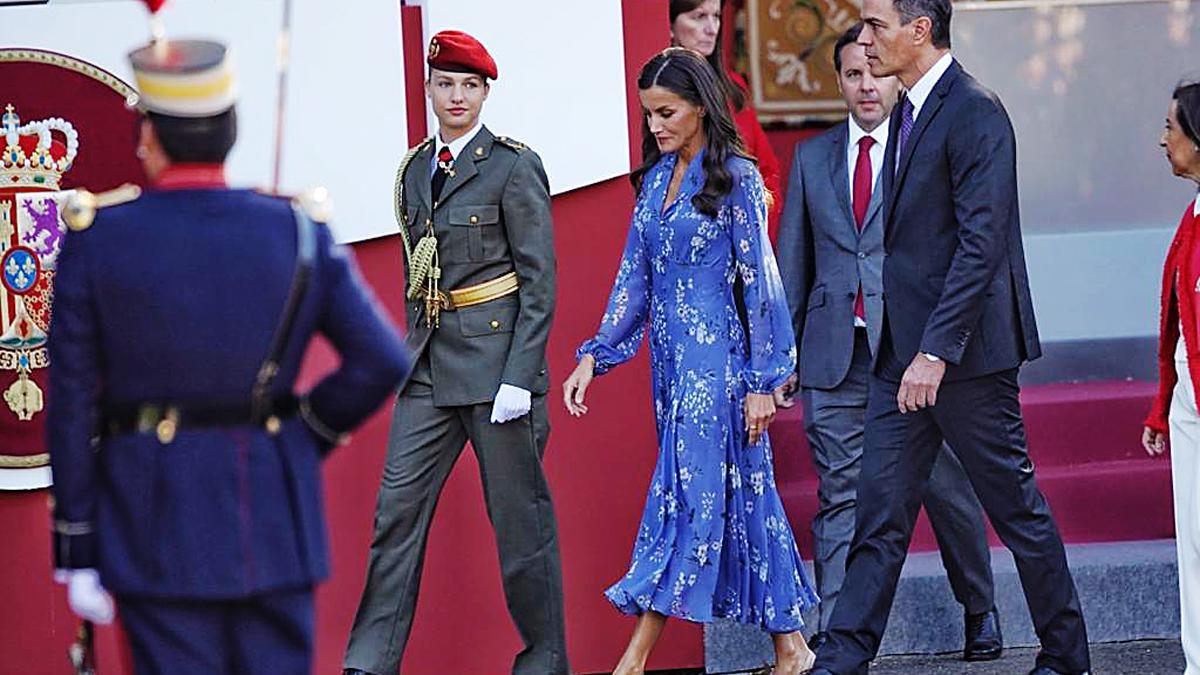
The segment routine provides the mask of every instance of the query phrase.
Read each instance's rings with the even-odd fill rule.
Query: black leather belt
[[[103,429],[110,436],[131,433],[155,433],[162,444],[170,443],[179,430],[247,426],[260,426],[272,434],[278,433],[283,421],[296,415],[299,409],[298,399],[291,394],[274,398],[265,413],[255,413],[250,404],[223,406],[201,406],[164,403],[147,403],[131,406],[123,406],[106,410]]]

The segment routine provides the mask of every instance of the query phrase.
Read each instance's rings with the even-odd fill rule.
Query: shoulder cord
[[[427,139],[406,153],[401,162],[395,179],[394,192],[395,215],[400,231],[406,261],[408,265],[408,275],[409,279],[407,297],[414,300],[425,286],[431,270],[435,268],[435,259],[437,252],[437,239],[428,235],[421,238],[414,250],[409,235],[405,203],[404,182],[408,168],[416,156],[430,144],[431,139]]]

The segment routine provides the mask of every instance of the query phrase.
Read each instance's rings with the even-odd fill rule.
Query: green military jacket
[[[555,301],[556,275],[550,195],[547,178],[538,154],[518,142],[494,135],[484,126],[459,154],[454,163],[454,173],[443,186],[440,200],[434,205],[430,192],[434,144],[426,142],[403,171],[403,201],[397,205],[407,224],[409,241],[415,243],[432,227],[438,239],[441,291],[446,292],[490,281],[515,270],[519,284],[518,292],[481,304],[441,313],[437,327],[427,327],[424,299],[406,299],[407,343],[416,358],[428,350],[435,406],[457,406],[491,402],[502,382],[539,394],[546,393],[548,380],[545,353]]]

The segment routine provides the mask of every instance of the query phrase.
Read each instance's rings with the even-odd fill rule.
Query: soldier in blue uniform
[[[105,589],[114,595],[139,674],[309,673],[313,640],[313,587],[330,572],[319,480],[322,458],[397,389],[411,365],[401,342],[359,278],[351,253],[336,244],[315,215],[285,199],[225,187],[222,164],[236,137],[232,70],[224,47],[208,41],[179,41],[140,48],[131,57],[145,115],[138,153],[153,184],[145,194],[81,195],[66,209],[69,232],[59,259],[53,336],[49,438],[54,478],[54,537],[56,564],[68,581],[70,605],[86,619],[112,618]],[[323,334],[341,356],[340,366],[305,393],[294,394],[296,375],[311,337]]]

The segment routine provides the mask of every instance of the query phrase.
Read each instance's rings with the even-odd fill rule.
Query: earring
[[[145,160],[148,156],[148,151],[145,146],[139,145],[135,151],[135,156],[141,160]]]

